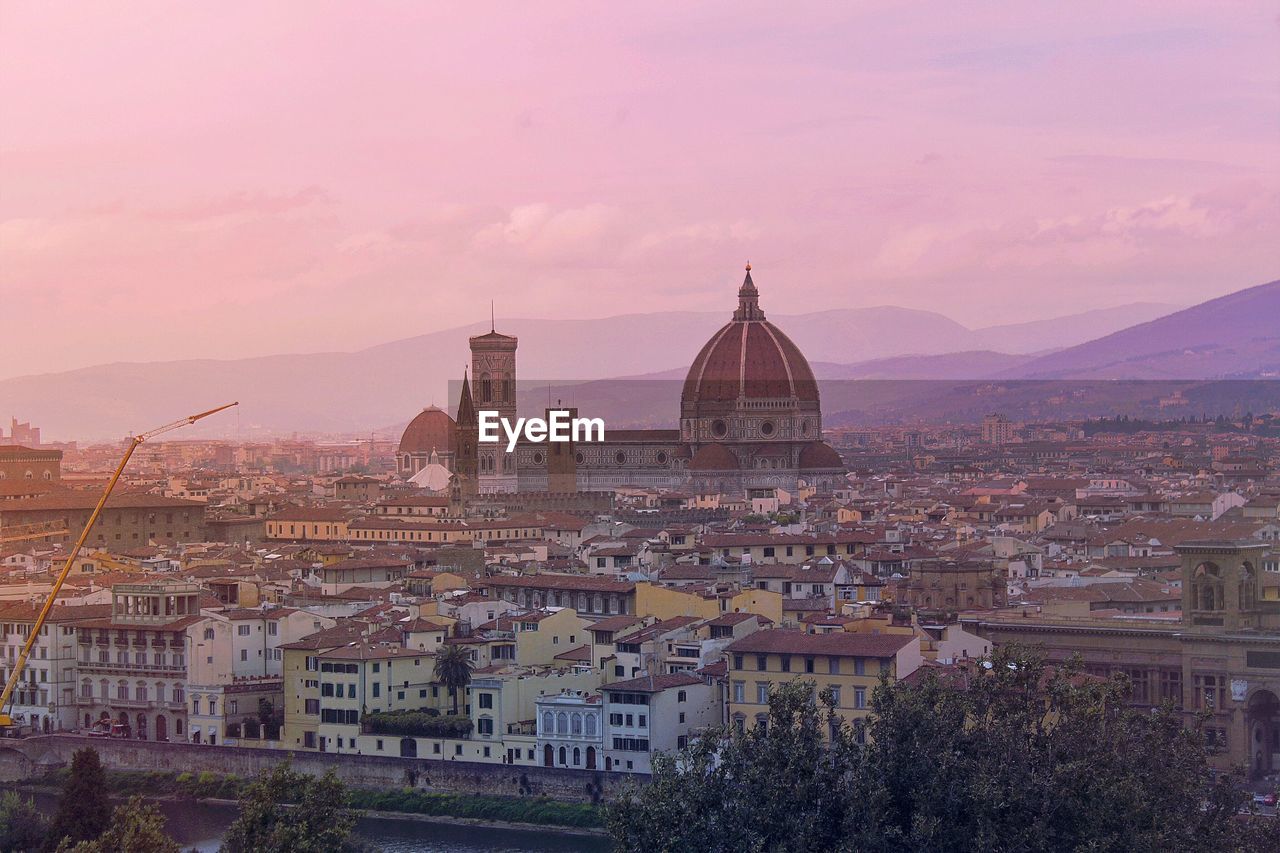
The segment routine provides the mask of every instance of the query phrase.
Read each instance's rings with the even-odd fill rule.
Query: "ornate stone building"
[[[819,390],[810,366],[798,347],[766,318],[748,265],[733,317],[701,348],[682,386],[678,429],[612,430],[606,424],[605,441],[568,444],[521,442],[511,454],[500,444],[479,444],[477,411],[492,410],[513,421],[516,415],[516,338],[493,331],[470,338],[471,371],[463,380],[456,424],[438,410],[427,409],[410,424],[400,445],[400,473],[411,474],[423,465],[433,448],[458,477],[458,491],[464,495],[529,492],[608,491],[620,486],[687,489],[738,494],[751,489],[778,488],[795,490],[805,483],[826,490],[844,482],[845,469],[839,454],[823,441]],[[453,440],[426,439],[453,425]]]
[[[1214,761],[1221,767],[1243,767],[1255,778],[1280,770],[1280,601],[1264,601],[1259,567],[1271,544],[1258,540],[1237,541],[1195,541],[1176,546],[1182,560],[1182,619],[1175,622],[1140,616],[1101,618],[1046,617],[1030,609],[960,614],[961,624],[997,643],[1016,643],[1041,648],[1052,662],[1064,662],[1079,654],[1088,673],[1106,677],[1121,673],[1129,679],[1133,704],[1145,707],[1169,702],[1184,713],[1190,726],[1203,714],[1205,731],[1221,751]]]

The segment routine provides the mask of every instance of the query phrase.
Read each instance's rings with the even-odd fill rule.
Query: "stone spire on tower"
[[[734,319],[739,321],[754,320],[764,320],[765,316],[758,303],[759,295],[751,276],[751,265],[748,261],[745,268],[746,275],[738,294],[740,304],[734,314]]]
[[[456,423],[460,425],[469,425],[476,421],[476,414],[468,377],[467,370],[464,366],[464,377],[461,389],[457,413]]]

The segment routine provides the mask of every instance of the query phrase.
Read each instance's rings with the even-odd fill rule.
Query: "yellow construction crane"
[[[83,546],[123,471],[137,447],[146,441],[159,435],[187,425],[237,405],[233,402],[198,414],[192,415],[132,437],[124,454],[68,556],[53,585],[20,651],[0,698],[0,729],[13,728],[14,721],[9,711],[10,703],[30,652],[36,642],[60,590]]]

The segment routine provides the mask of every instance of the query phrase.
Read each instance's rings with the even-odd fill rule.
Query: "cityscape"
[[[819,4],[787,18],[772,8],[609,11],[552,3],[501,23],[425,4],[309,9],[284,2],[214,14],[212,6],[69,10],[16,3],[0,41],[0,98],[18,119],[0,133],[7,192],[0,199],[0,342],[0,851],[841,851],[1276,850],[1280,845],[1280,313],[1275,6],[1180,7],[1163,23],[1135,6],[1102,23],[1084,12],[987,8],[973,21]],[[98,82],[43,81],[42,28],[66,40],[78,69],[109,68]],[[1076,71],[1117,85],[1095,103],[1062,81]],[[764,71],[725,55],[726,46],[753,47]],[[118,104],[118,122],[94,123],[99,97]],[[433,120],[399,111],[421,92]],[[716,150],[738,123],[760,127]],[[742,205],[757,180],[761,213]],[[277,41],[296,21],[301,45]]]

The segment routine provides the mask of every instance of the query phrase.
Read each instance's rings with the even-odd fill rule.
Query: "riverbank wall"
[[[302,752],[283,750],[93,738],[62,734],[0,741],[0,781],[30,779],[69,764],[74,751],[89,746],[97,750],[106,768],[143,771],[208,772],[248,778],[287,759],[297,771],[320,776],[331,769],[347,786],[367,788],[412,788],[429,792],[516,797],[543,797],[568,802],[600,804],[613,798],[624,786],[644,781],[646,777],[623,773],[474,763],[436,759]]]

